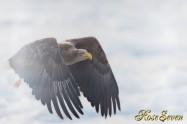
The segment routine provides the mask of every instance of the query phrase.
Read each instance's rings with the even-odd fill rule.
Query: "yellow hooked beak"
[[[86,59],[92,60],[92,54],[89,53],[85,53],[84,55],[83,53],[83,57]]]

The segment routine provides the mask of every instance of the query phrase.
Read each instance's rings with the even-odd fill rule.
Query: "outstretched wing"
[[[67,108],[78,118],[80,117],[79,116],[75,110],[76,109],[79,113],[83,114],[82,109],[82,105],[80,101],[78,96],[80,95],[78,88],[78,87],[69,70],[67,66],[64,64],[56,39],[52,38],[47,38],[45,39],[39,40],[25,46],[14,56],[9,60],[10,65],[20,77],[24,79],[24,81],[28,83],[31,88],[34,90],[32,92],[34,96],[35,94],[36,99],[41,100],[42,104],[44,105],[46,104],[50,113],[52,113],[51,102],[51,100],[53,104],[56,112],[59,117],[63,119],[59,106],[59,103],[66,116],[71,119],[72,119],[70,114],[69,113]]]
[[[105,54],[99,43],[95,38],[91,37],[87,37],[85,38],[67,40],[67,42],[72,42],[75,46],[76,48],[81,49],[85,49],[90,53],[92,54],[92,58],[94,58],[90,61],[91,60],[82,61],[80,62],[69,66],[69,68],[75,79],[77,81],[81,91],[82,91],[85,97],[87,97],[88,101],[90,101],[93,108],[95,106],[97,112],[99,112],[99,107],[101,110],[101,115],[107,117],[108,113],[111,117],[112,111],[112,105],[114,114],[116,113],[116,103],[120,111],[120,103],[118,95],[119,94],[118,89],[118,87],[110,66],[108,62]]]

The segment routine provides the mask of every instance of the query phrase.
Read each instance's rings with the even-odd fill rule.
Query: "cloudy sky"
[[[23,46],[28,43],[38,39],[49,37],[56,37],[58,41],[62,41],[68,39],[89,36],[95,36],[100,42],[108,57],[111,66],[119,86],[121,104],[122,110],[110,118],[105,119],[95,112],[95,109],[91,107],[85,98],[81,97],[82,102],[84,106],[84,115],[79,119],[74,118],[73,122],[67,119],[61,121],[56,114],[52,115],[48,112],[47,108],[34,98],[31,93],[31,90],[24,82],[19,89],[15,89],[12,85],[19,77],[12,70],[0,69],[0,124],[59,124],[63,123],[72,124],[74,123],[79,124],[94,123],[101,124],[105,123],[110,124],[114,123],[119,124],[129,123],[134,124],[142,124],[146,123],[153,124],[160,124],[160,121],[152,122],[147,122],[143,121],[139,122],[135,121],[134,117],[141,109],[151,109],[153,114],[160,114],[161,111],[167,109],[169,114],[183,115],[185,119],[179,123],[182,124],[187,123],[187,101],[185,97],[187,93],[187,37],[186,33],[187,29],[187,0],[91,0],[22,0],[6,1],[0,0],[0,62],[3,63]],[[179,122],[172,122],[168,121],[163,124],[178,124]]]

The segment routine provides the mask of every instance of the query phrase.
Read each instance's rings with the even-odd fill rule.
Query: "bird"
[[[80,92],[82,92],[84,96],[90,102],[91,106],[95,108],[96,112],[101,114],[102,117],[113,116],[111,115],[116,114],[117,109],[121,111],[118,86],[115,78],[109,63],[105,54],[98,40],[94,37],[87,37],[71,39],[66,40],[58,42],[55,38],[51,37],[34,41],[25,45],[13,56],[9,60],[9,65],[14,71],[23,81],[27,83],[32,90],[32,94],[34,95],[37,100],[41,101],[42,104],[47,106],[49,113],[53,113],[52,107],[52,103],[57,115],[62,119],[64,119],[64,114],[72,121],[72,113],[76,118],[80,118],[79,114],[83,115],[83,106],[80,100]],[[17,81],[16,87],[19,85],[20,81]]]

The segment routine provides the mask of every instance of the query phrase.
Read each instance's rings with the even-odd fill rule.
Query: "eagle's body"
[[[90,37],[84,38],[67,40],[62,42],[57,43],[56,39],[52,38],[48,38],[39,40],[29,44],[25,46],[9,60],[10,65],[21,78],[23,78],[26,83],[33,89],[32,93],[35,95],[36,99],[40,100],[44,106],[46,104],[50,113],[52,113],[51,103],[53,103],[55,110],[59,117],[63,119],[63,117],[59,107],[59,103],[64,113],[68,118],[72,119],[69,111],[73,112],[73,115],[79,118],[77,111],[82,114],[82,105],[79,99],[80,94],[79,89],[83,92],[84,96],[90,101],[92,106],[95,107],[97,112],[101,111],[102,116],[105,115],[105,117],[109,114],[111,117],[112,109],[115,115],[116,111],[116,104],[120,111],[120,105],[118,87],[115,79],[109,64],[107,60],[106,56],[99,43],[96,38]]]

